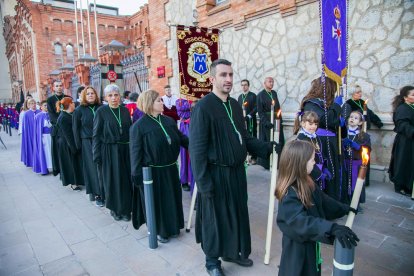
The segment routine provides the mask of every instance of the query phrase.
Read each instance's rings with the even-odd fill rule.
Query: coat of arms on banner
[[[188,63],[187,70],[189,75],[193,77],[199,82],[206,82],[209,75],[209,69],[212,62],[211,59],[211,53],[208,46],[204,43],[200,42],[194,42],[190,47],[187,53],[188,55]]]

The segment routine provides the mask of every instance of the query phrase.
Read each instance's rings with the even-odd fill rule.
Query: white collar
[[[312,134],[307,131],[302,127],[299,131],[298,134],[302,133],[303,134],[307,137],[310,138],[315,138],[317,137],[316,132]]]

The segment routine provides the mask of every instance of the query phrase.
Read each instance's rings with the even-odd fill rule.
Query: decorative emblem
[[[180,39],[184,39],[186,36],[186,31],[184,30],[180,30],[182,31],[177,31],[177,37]]]
[[[107,73],[107,79],[111,82],[115,82],[117,79],[117,73],[115,71],[111,70],[110,69]]]
[[[209,69],[212,62],[211,59],[211,53],[209,47],[205,43],[201,42],[194,42],[190,47],[187,53],[188,55],[188,65],[187,70],[188,74],[194,78],[199,82],[205,82],[207,81]]]
[[[336,26],[332,26],[332,38],[336,39],[338,44],[338,57],[337,61],[342,61],[341,58],[341,39],[342,35],[341,28],[340,24],[341,12],[338,6],[337,5],[334,9],[334,14],[335,18]]]

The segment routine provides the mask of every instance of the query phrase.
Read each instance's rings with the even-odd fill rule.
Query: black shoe
[[[247,258],[243,258],[239,257],[238,259],[233,259],[225,257],[222,257],[221,259],[226,262],[232,262],[244,267],[249,267],[253,266],[253,261],[251,259]]]
[[[112,217],[113,217],[115,221],[117,221],[121,220],[122,217],[118,215],[113,211],[110,212],[110,213]]]
[[[215,267],[211,269],[207,269],[207,273],[211,276],[225,276],[225,274],[222,268],[223,267]]]
[[[71,185],[71,189],[74,191],[81,191],[82,189],[80,186],[76,185]]]
[[[129,215],[123,215],[121,216],[123,221],[130,221],[131,219],[131,215],[127,214]]]
[[[190,191],[190,187],[187,183],[183,183],[185,184],[182,184],[182,190],[185,191]]]
[[[104,207],[105,205],[105,204],[101,197],[100,196],[96,196],[95,198],[95,202],[96,206],[100,207]]]
[[[159,235],[157,235],[157,238],[160,243],[168,243],[169,242],[169,238],[162,237]]]

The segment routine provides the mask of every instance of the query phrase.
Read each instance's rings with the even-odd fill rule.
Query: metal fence
[[[132,56],[131,56],[122,60],[121,63],[123,66],[123,71],[122,69],[125,90],[140,93],[144,91],[149,89],[149,83],[148,68],[145,66],[144,53],[142,52]]]

